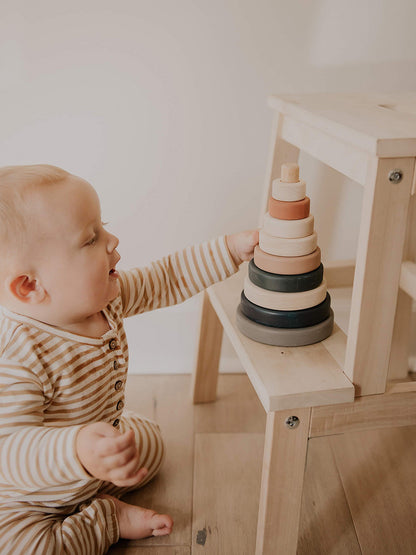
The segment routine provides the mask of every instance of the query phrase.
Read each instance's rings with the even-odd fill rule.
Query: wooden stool
[[[302,347],[282,348],[260,344],[245,337],[236,328],[235,315],[248,266],[244,263],[239,272],[224,282],[212,286],[204,294],[198,355],[193,384],[194,403],[215,401],[222,334],[225,330],[267,414],[267,419],[256,548],[256,555],[296,554],[305,464],[309,438],[355,430],[416,424],[416,382],[407,379],[412,299],[416,298],[416,223],[414,219],[416,135],[416,93],[406,95],[338,94],[319,94],[271,97],[269,103],[275,113],[261,216],[266,212],[273,180],[278,178],[282,162],[297,162],[300,149],[362,185],[364,192],[356,262],[346,261],[324,264],[328,287],[353,286],[348,337],[335,324],[334,333],[322,343]]]

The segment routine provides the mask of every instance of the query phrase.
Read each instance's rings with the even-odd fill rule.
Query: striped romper
[[[193,246],[153,263],[148,267],[120,273],[120,295],[103,310],[111,329],[98,339],[80,336],[3,309],[0,313],[0,555],[29,555],[98,555],[106,553],[110,545],[120,538],[113,501],[96,497],[103,492],[118,496],[133,488],[121,488],[91,477],[78,460],[75,450],[76,433],[85,424],[100,421],[111,423],[122,432],[129,428],[134,429],[142,464],[150,470],[140,487],[156,474],[162,462],[164,451],[160,430],[156,423],[123,409],[125,385],[128,365],[128,349],[123,323],[125,317],[181,302],[212,284],[232,275],[238,269],[228,250],[224,236],[197,246]]]

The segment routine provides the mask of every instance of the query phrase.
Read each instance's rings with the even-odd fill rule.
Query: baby
[[[29,554],[102,554],[120,538],[134,539],[170,534],[173,524],[172,517],[119,501],[121,495],[145,484],[158,472],[164,455],[164,447],[158,424],[122,408],[129,356],[122,318],[181,302],[210,285],[233,274],[243,260],[249,260],[258,241],[258,231],[248,231],[218,238],[171,255],[144,268],[122,271],[116,269],[120,257],[117,251],[118,239],[103,226],[98,196],[90,183],[59,168],[45,165],[0,168],[0,396],[0,553]]]

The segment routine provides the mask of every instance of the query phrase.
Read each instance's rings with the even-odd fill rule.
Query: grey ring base
[[[249,319],[242,313],[240,305],[236,312],[236,324],[241,333],[253,340],[262,343],[275,346],[288,347],[295,347],[308,345],[322,341],[328,337],[333,331],[334,318],[333,309],[330,310],[330,317],[318,324],[304,328],[298,328],[294,329],[270,327],[260,324]]]
[[[267,272],[257,267],[253,259],[251,259],[248,268],[248,273],[250,281],[261,288],[272,291],[289,292],[301,292],[311,290],[316,288],[322,283],[323,277],[323,267],[322,263],[315,269],[309,272],[302,274],[298,274],[286,275]]]
[[[281,328],[305,328],[319,323],[327,319],[330,315],[331,298],[328,292],[325,299],[322,303],[310,308],[292,311],[285,311],[266,308],[256,305],[247,299],[243,290],[240,297],[240,305],[241,313],[249,319],[265,326]]]

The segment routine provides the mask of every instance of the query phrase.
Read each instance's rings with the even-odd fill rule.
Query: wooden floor
[[[167,457],[161,473],[153,482],[126,498],[130,502],[171,514],[176,524],[170,536],[129,542],[122,540],[110,549],[109,555],[253,555],[254,551],[265,422],[265,414],[246,375],[220,375],[217,403],[193,406],[190,400],[190,375],[158,376],[130,376],[127,385],[127,408],[158,420],[163,432],[167,447]],[[298,555],[416,555],[416,427],[403,427],[312,439],[309,443]]]

